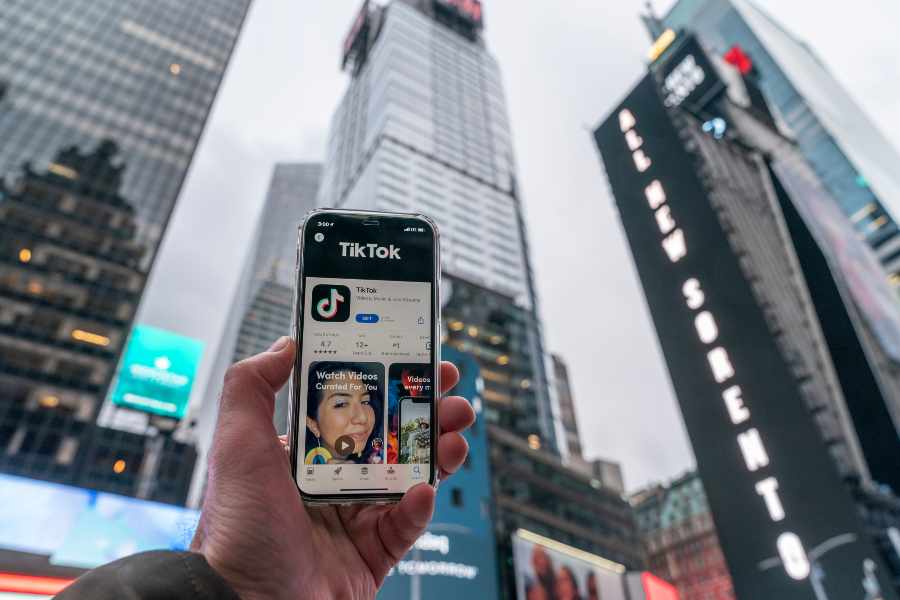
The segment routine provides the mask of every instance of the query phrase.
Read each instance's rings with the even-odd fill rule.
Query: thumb
[[[227,422],[235,417],[263,417],[271,422],[274,412],[274,396],[284,386],[292,370],[294,355],[294,342],[288,337],[280,337],[267,351],[241,361],[231,366],[226,372],[219,410],[219,420]]]

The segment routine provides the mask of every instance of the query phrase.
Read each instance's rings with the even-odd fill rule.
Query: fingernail
[[[287,336],[283,336],[276,340],[268,350],[268,352],[279,352],[285,348],[288,344],[291,339]]]

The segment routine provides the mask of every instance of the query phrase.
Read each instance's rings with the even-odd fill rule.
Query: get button
[[[377,323],[379,320],[379,316],[376,314],[365,314],[361,313],[356,315],[356,321],[359,323]]]

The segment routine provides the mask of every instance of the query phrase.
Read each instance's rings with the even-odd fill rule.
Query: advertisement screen
[[[799,383],[782,352],[698,172],[705,167],[701,155],[688,152],[683,135],[693,144],[731,144],[700,133],[699,121],[685,120],[685,131],[677,131],[662,100],[666,93],[649,74],[597,130],[595,135],[693,449],[737,597],[814,600],[818,588],[830,598],[865,598],[868,589],[880,589],[884,599],[896,597],[887,585],[888,575],[858,517],[856,508],[813,421]],[[714,181],[718,203],[743,200],[724,182]],[[743,151],[733,147],[722,153],[722,161]],[[760,166],[761,188],[767,171]]]
[[[524,530],[519,530],[513,535],[512,542],[516,579],[517,599],[522,600],[626,600],[624,585],[625,568],[619,564]]]
[[[664,104],[668,107],[682,106],[696,113],[700,112],[714,99],[725,90],[725,85],[694,35],[681,35],[674,43],[665,59],[655,64],[661,83]]]
[[[168,417],[179,419],[183,417],[188,405],[191,391],[204,346],[202,342],[164,330],[144,325],[134,325],[118,371],[111,396],[115,405]]]
[[[467,465],[442,482],[438,489],[435,512],[427,532],[419,539],[414,547],[389,574],[377,596],[378,600],[407,600],[414,598],[433,600],[490,599],[498,598],[495,544],[489,512],[491,483],[485,423],[480,417],[463,434],[469,445],[469,457]],[[442,358],[454,363],[460,371],[460,380],[452,392],[470,400],[477,414],[481,411],[479,366],[473,357],[443,345],[441,352]],[[410,398],[415,390],[410,377],[401,377],[410,365],[399,365],[396,371],[401,375],[388,394],[393,399]],[[414,422],[418,417],[413,413],[410,419]],[[389,377],[395,379],[394,370]]]
[[[452,11],[469,22],[475,27],[480,29],[483,25],[483,12],[481,0],[435,0],[437,6],[441,7],[442,9]]]
[[[773,170],[787,190],[795,207],[799,212],[823,251],[831,269],[844,283],[843,288],[848,291],[884,350],[893,360],[900,364],[900,313],[896,294],[889,286],[883,269],[869,246],[863,242],[835,201],[822,186],[799,173],[787,163],[776,161],[773,165]]]
[[[0,474],[0,572],[8,576],[0,582],[0,592],[23,591],[27,581],[39,581],[46,576],[55,576],[55,581],[64,583],[68,580],[59,576],[61,572],[69,573],[72,580],[80,572],[138,552],[161,549],[184,550],[188,548],[199,517],[199,511],[81,488]]]

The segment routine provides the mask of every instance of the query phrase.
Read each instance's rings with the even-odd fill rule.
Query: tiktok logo
[[[348,320],[350,312],[350,290],[345,286],[339,285],[322,284],[314,286],[312,293],[312,317],[317,321],[340,322]]]

